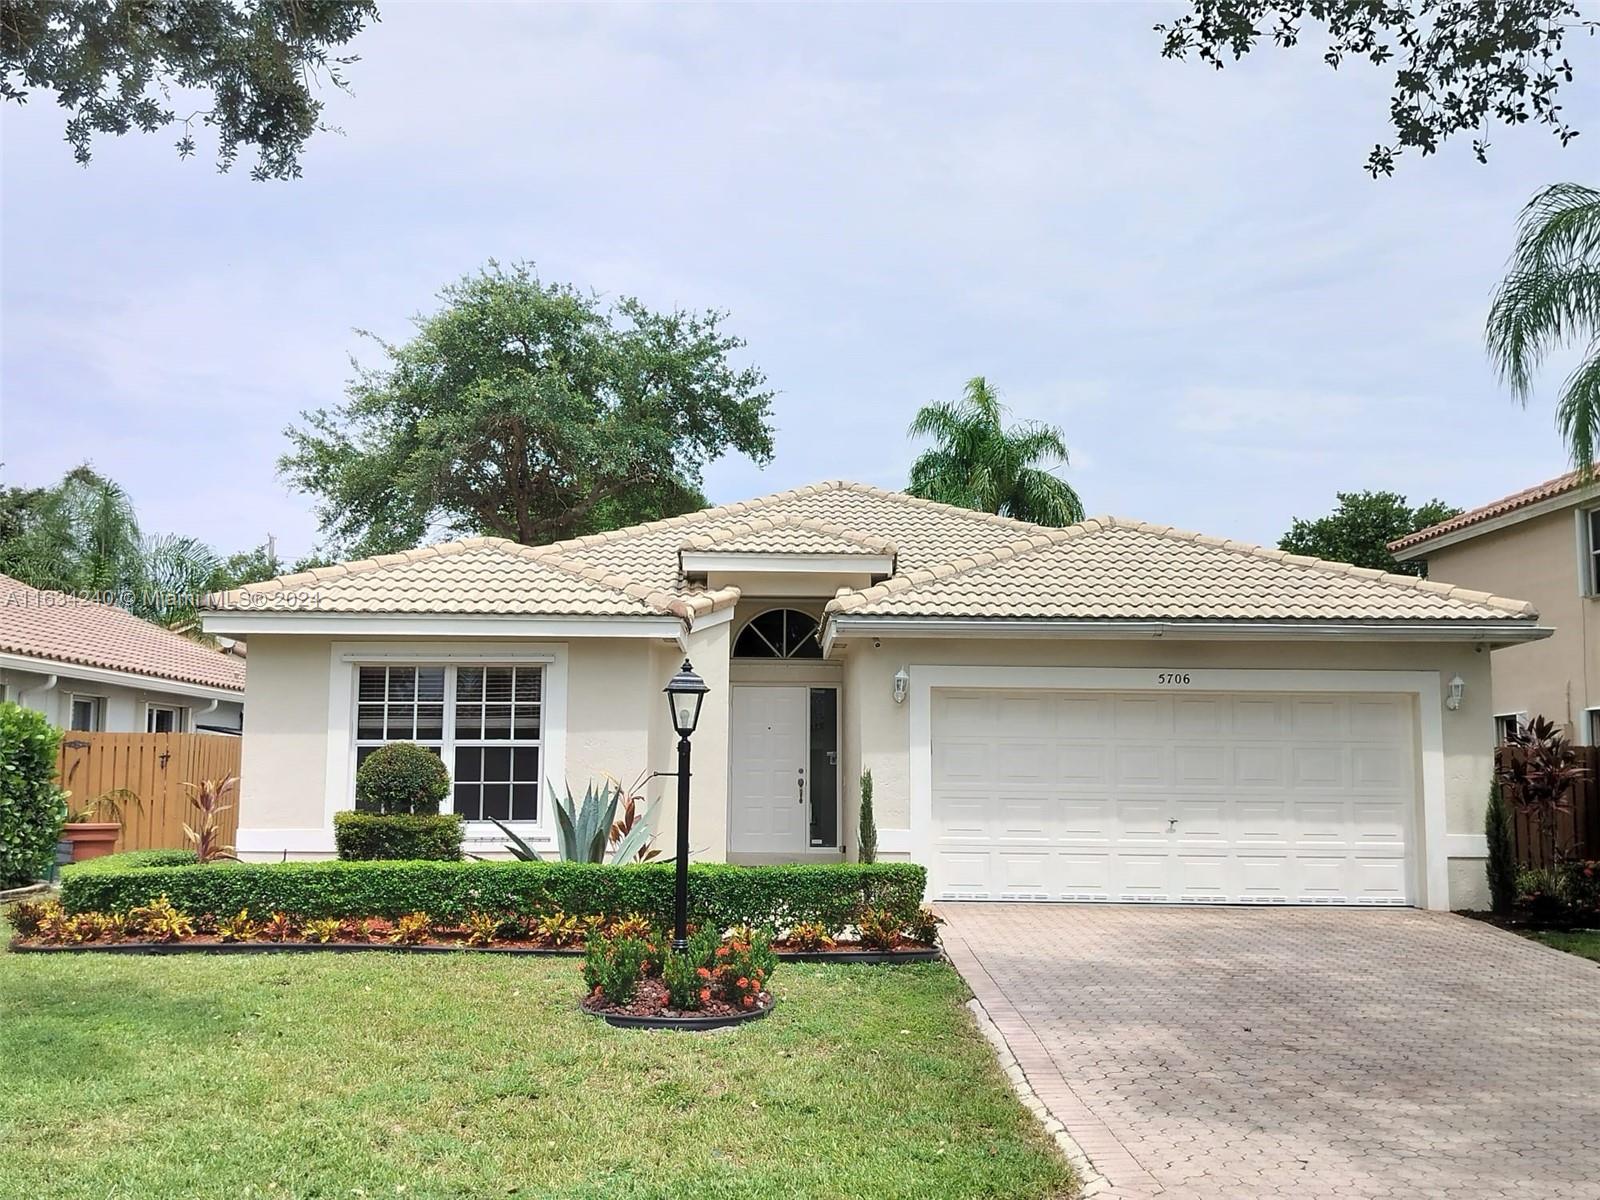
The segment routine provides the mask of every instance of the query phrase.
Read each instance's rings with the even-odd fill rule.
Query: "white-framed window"
[[[146,731],[153,733],[184,733],[187,723],[187,709],[182,706],[150,703],[146,705]]]
[[[1505,745],[1510,741],[1512,736],[1519,732],[1525,724],[1525,714],[1519,713],[1507,713],[1494,716],[1496,740],[1496,745]]]
[[[94,732],[103,730],[105,700],[101,696],[78,694],[70,694],[69,699],[69,728],[74,731],[83,731]]]
[[[1600,596],[1600,507],[1583,513],[1583,537],[1581,543],[1583,551],[1583,561],[1580,565],[1580,576],[1583,582],[1584,594],[1592,596]]]
[[[357,768],[375,748],[392,741],[413,741],[441,755],[453,778],[450,807],[469,821],[497,820],[532,824],[540,821],[543,756],[544,664],[473,664],[453,665],[360,665],[356,667],[355,761]]]

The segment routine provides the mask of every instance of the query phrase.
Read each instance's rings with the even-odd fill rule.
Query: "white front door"
[[[808,742],[808,690],[806,686],[733,686],[731,850],[738,853],[797,854],[808,848],[807,808],[804,788]]]

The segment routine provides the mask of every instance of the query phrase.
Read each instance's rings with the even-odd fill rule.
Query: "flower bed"
[[[716,1028],[766,1016],[775,1001],[767,986],[778,963],[766,931],[738,928],[724,936],[711,929],[697,931],[682,950],[670,949],[657,931],[624,922],[589,939],[582,973],[588,993],[579,1004],[584,1011],[618,1025],[693,1030]]]
[[[395,950],[416,951],[473,950],[504,953],[577,954],[596,936],[635,935],[657,949],[665,942],[662,923],[646,914],[577,917],[555,910],[534,914],[474,910],[463,917],[437,918],[420,911],[389,917],[310,918],[280,911],[258,914],[247,908],[229,916],[187,913],[162,895],[150,903],[119,912],[70,912],[56,900],[26,901],[10,907],[7,915],[16,933],[12,948],[24,951],[103,951],[133,953]],[[811,937],[801,925],[771,945],[778,956],[819,961],[905,961],[939,956],[932,942],[937,920],[923,910],[910,922],[896,924],[875,909],[861,914],[862,930],[870,930],[873,941]]]

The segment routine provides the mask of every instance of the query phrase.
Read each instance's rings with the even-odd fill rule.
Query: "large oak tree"
[[[304,425],[287,430],[294,447],[279,467],[296,487],[313,495],[328,547],[346,555],[383,553],[416,545],[430,535],[490,534],[536,544],[692,510],[704,503],[700,488],[704,465],[732,450],[764,463],[771,458],[770,393],[760,370],[731,361],[745,343],[725,332],[723,312],[653,311],[631,297],[610,305],[569,285],[542,283],[531,264],[491,265],[443,289],[441,310],[415,319],[417,335],[401,345],[378,340],[387,361],[382,367],[358,371],[342,406],[303,414]]]

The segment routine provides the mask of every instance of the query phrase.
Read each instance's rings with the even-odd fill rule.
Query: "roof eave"
[[[957,617],[917,617],[844,613],[831,616],[824,634],[824,653],[828,652],[835,640],[855,634],[884,637],[1036,638],[1133,640],[1150,639],[1187,640],[1254,640],[1466,642],[1496,646],[1540,640],[1551,636],[1555,630],[1525,619],[1485,620],[1465,618],[1440,621],[1366,621],[1143,619],[1102,618],[1096,619]]]
[[[0,668],[44,675],[52,674],[92,682],[208,699],[243,700],[244,686],[210,683],[141,671],[83,663],[69,659],[11,651],[0,651]]]
[[[1440,550],[1553,513],[1581,507],[1600,497],[1600,484],[1583,487],[1575,487],[1546,498],[1432,534],[1426,529],[1389,543],[1388,548],[1398,561],[1405,562],[1424,558]]]

